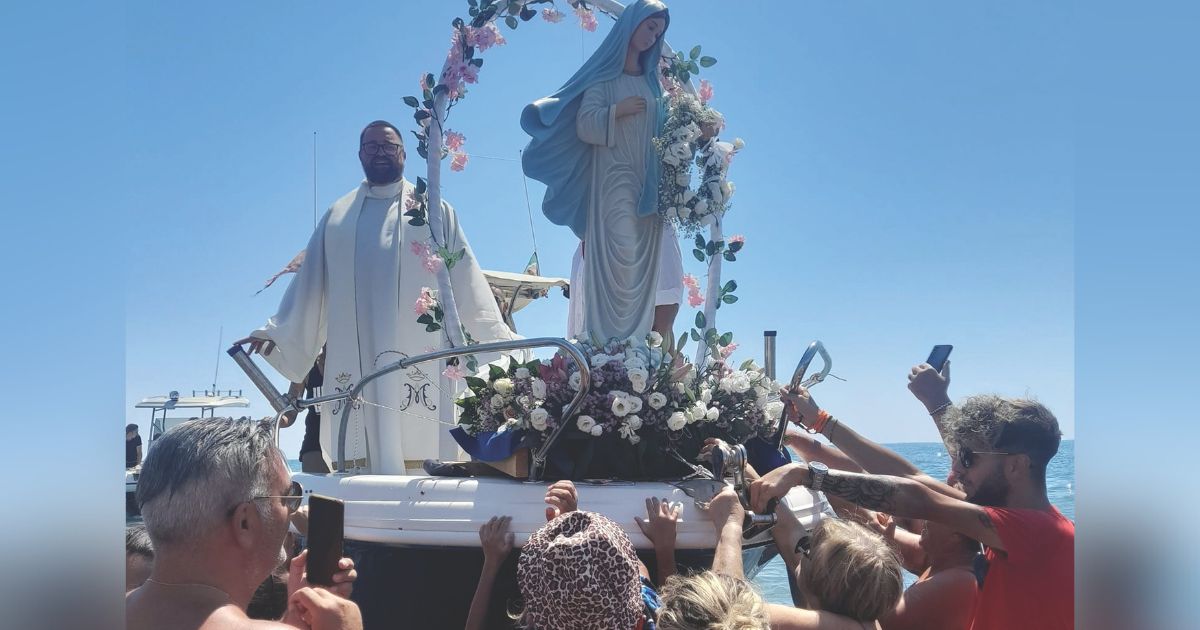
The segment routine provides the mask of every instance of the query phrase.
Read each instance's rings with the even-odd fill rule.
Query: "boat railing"
[[[268,400],[277,413],[276,419],[277,435],[280,422],[287,413],[333,401],[358,399],[366,385],[383,376],[421,363],[469,355],[548,347],[555,347],[565,353],[579,366],[580,382],[577,392],[563,410],[562,417],[546,439],[533,453],[528,477],[529,481],[540,481],[548,454],[562,432],[578,412],[583,401],[590,390],[590,367],[586,358],[577,346],[562,338],[542,337],[477,344],[463,347],[448,348],[402,358],[365,376],[353,387],[348,390],[309,398],[294,399],[278,391],[240,345],[233,346],[227,352]],[[338,454],[338,473],[346,473],[345,447],[351,404],[343,405],[339,425]]]

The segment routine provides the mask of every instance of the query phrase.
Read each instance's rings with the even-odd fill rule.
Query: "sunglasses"
[[[266,499],[280,499],[287,509],[289,514],[295,513],[301,505],[303,498],[304,489],[298,481],[291,481],[286,495],[264,495],[251,497],[248,501],[254,501]],[[235,504],[229,511],[230,516],[236,510],[237,506]]]
[[[976,451],[967,447],[962,447],[958,449],[956,458],[962,469],[970,469],[974,463],[974,459],[976,455],[1008,455],[1015,454],[1010,452],[988,451]]]

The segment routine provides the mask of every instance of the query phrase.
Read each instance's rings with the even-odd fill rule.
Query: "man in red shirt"
[[[773,470],[751,484],[751,503],[756,512],[764,511],[769,500],[781,497],[796,485],[804,485],[875,510],[898,516],[935,521],[985,544],[988,568],[971,626],[975,630],[1020,628],[1025,630],[1074,628],[1074,524],[1053,507],[1046,496],[1046,466],[1057,452],[1062,437],[1056,418],[1046,407],[1034,401],[986,395],[968,398],[956,409],[947,402],[934,412],[953,458],[952,477],[961,485],[961,491],[922,474],[899,476],[861,474],[832,470],[820,462],[790,464]],[[838,420],[820,409],[802,388],[784,397],[801,422],[836,440]]]

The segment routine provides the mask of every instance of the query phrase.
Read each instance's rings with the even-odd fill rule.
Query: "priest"
[[[334,203],[321,220],[307,246],[304,261],[268,323],[241,340],[293,383],[303,382],[323,346],[326,350],[323,394],[352,389],[363,377],[396,360],[443,346],[443,330],[428,331],[413,312],[426,287],[437,287],[435,269],[443,262],[430,255],[439,245],[462,255],[449,270],[462,325],[474,340],[483,343],[518,338],[506,325],[452,208],[443,202],[444,234],[433,235],[427,221],[415,226],[404,213],[415,205],[415,186],[402,177],[406,155],[399,130],[387,121],[374,121],[361,132],[359,157],[366,179],[358,187]],[[357,400],[328,403],[321,410],[321,446],[326,456],[336,459],[343,406],[351,406],[346,432],[346,466],[380,474],[402,474],[420,469],[423,459],[457,459],[457,447],[445,428],[455,423],[450,397],[442,392],[442,362],[425,362],[370,382]]]

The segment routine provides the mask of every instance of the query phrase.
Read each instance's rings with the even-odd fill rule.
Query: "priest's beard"
[[[392,157],[377,155],[368,162],[363,164],[364,173],[369,183],[373,185],[383,185],[390,184],[400,179],[402,172],[402,168],[397,160]]]

